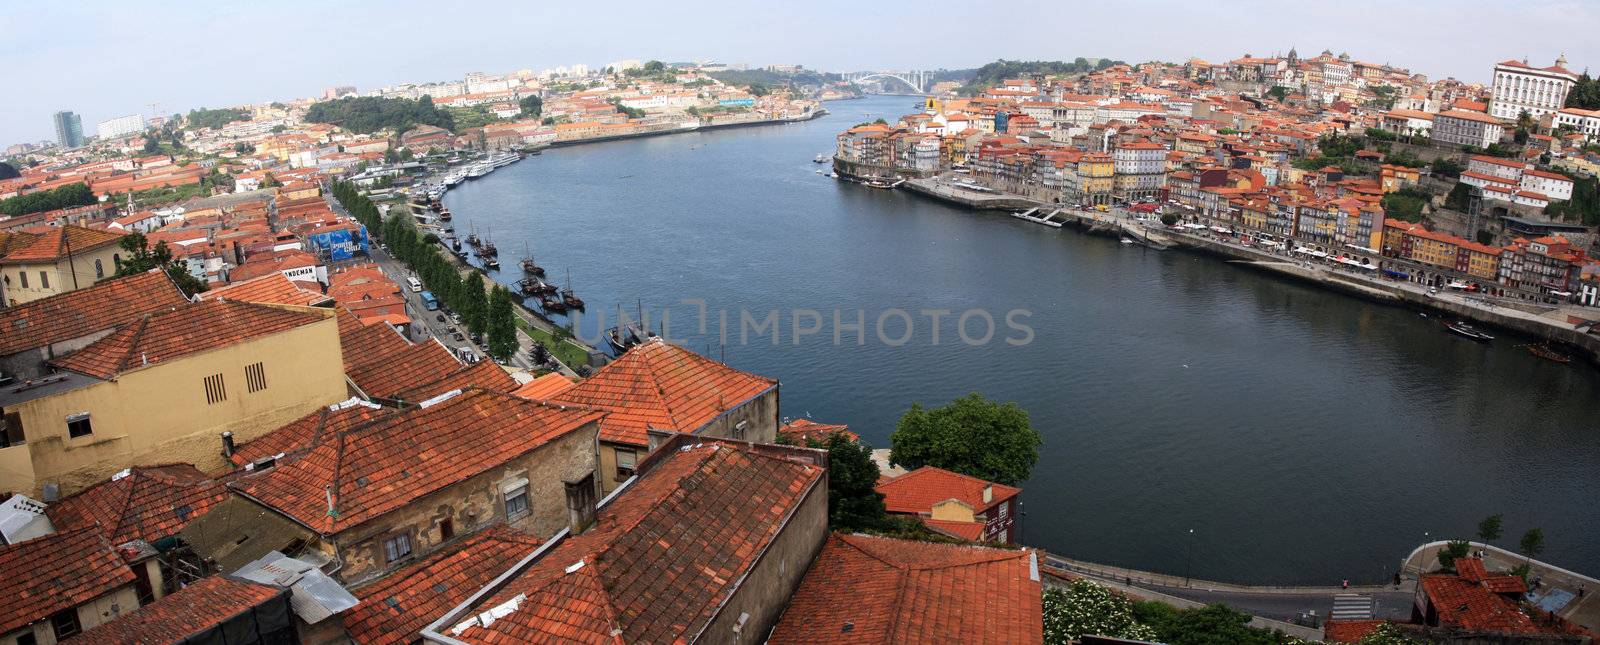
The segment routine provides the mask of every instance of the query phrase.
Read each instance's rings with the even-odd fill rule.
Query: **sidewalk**
[[[1507,572],[1525,562],[1530,563],[1530,579],[1539,581],[1539,587],[1530,591],[1529,599],[1542,608],[1555,611],[1558,615],[1591,630],[1600,630],[1600,601],[1595,597],[1600,591],[1600,579],[1536,560],[1529,560],[1521,555],[1496,546],[1473,541],[1470,552],[1475,554],[1483,550],[1485,566],[1491,572]],[[1439,570],[1437,554],[1448,542],[1438,541],[1420,546],[1402,561],[1402,569],[1409,577]],[[1583,598],[1578,597],[1580,589],[1584,590]]]

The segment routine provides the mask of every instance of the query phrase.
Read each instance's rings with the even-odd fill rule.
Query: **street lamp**
[[[1190,537],[1186,566],[1185,587],[1190,586],[1190,582],[1192,575],[1192,560],[1194,545],[1194,535],[1195,531],[1191,527],[1188,531]]]

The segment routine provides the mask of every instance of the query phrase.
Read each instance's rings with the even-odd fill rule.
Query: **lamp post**
[[[1189,587],[1192,575],[1192,561],[1194,545],[1194,529],[1190,528],[1188,531],[1190,537],[1189,542],[1186,561],[1185,587]]]

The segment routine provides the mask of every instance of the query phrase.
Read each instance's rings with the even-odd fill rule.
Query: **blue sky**
[[[1101,56],[1130,60],[1227,59],[1247,52],[1262,56],[1296,46],[1302,54],[1347,51],[1358,59],[1404,65],[1433,77],[1485,81],[1495,60],[1524,57],[1545,66],[1563,51],[1576,71],[1600,62],[1600,4],[1595,0],[1528,0],[1519,3],[1439,0],[1314,2],[1204,2],[1193,0],[1135,2],[918,0],[743,2],[612,2],[290,1],[245,3],[217,0],[47,2],[6,0],[0,12],[0,61],[9,95],[0,118],[0,144],[53,138],[49,115],[62,108],[79,112],[89,135],[99,121],[160,106],[161,113],[313,95],[328,85],[349,84],[363,90],[390,83],[458,78],[468,71],[501,72],[579,63],[597,65],[623,58],[800,64],[819,69],[974,67],[997,58],[1048,59]]]

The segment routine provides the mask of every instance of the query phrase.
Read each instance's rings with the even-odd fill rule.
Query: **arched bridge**
[[[908,72],[892,71],[858,72],[845,75],[846,79],[853,83],[857,83],[872,80],[891,79],[899,81],[902,85],[911,89],[913,93],[926,93],[932,78],[932,73],[924,71],[913,70]]]

